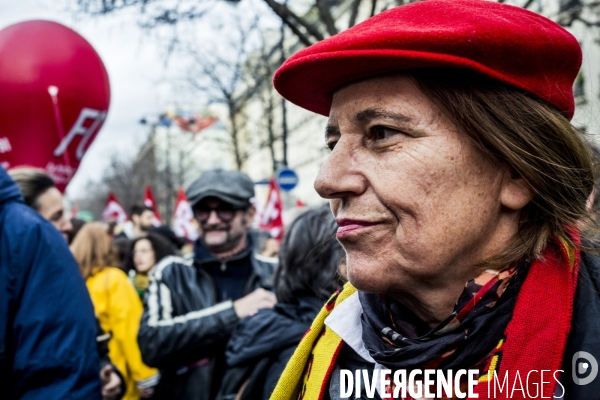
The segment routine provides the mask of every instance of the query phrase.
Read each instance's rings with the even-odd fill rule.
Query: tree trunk
[[[240,170],[242,169],[243,160],[242,160],[240,147],[239,140],[239,135],[237,123],[237,113],[235,105],[230,101],[228,103],[230,123],[231,125],[231,130],[230,134],[232,143],[233,151],[237,169]]]

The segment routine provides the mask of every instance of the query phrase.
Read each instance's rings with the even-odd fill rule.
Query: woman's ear
[[[504,177],[500,194],[500,202],[505,207],[517,211],[523,208],[531,201],[534,196],[534,193],[524,179],[518,176],[517,174],[510,170],[505,170]]]

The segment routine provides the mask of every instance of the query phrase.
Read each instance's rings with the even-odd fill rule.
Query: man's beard
[[[210,252],[215,254],[224,253],[232,250],[236,248],[244,236],[244,233],[241,233],[234,236],[232,235],[230,226],[222,225],[218,227],[213,226],[207,227],[202,229],[202,234],[200,240],[203,246]],[[213,231],[215,230],[225,231],[227,234],[225,242],[221,244],[216,245],[207,243],[206,239],[207,231]]]

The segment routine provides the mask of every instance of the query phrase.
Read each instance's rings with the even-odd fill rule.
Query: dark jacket
[[[159,368],[161,372],[161,380],[156,390],[155,398],[166,399],[206,400],[211,398],[211,390],[214,390],[214,381],[221,377],[213,376],[213,372],[219,359],[224,359],[224,346],[239,320],[234,310],[232,300],[217,303],[214,282],[206,270],[214,266],[239,261],[240,257],[247,257],[252,267],[252,272],[246,284],[245,294],[259,287],[272,289],[272,277],[276,264],[255,254],[250,250],[224,261],[211,258],[191,260],[187,260],[180,257],[167,257],[154,267],[150,276],[150,283],[144,303],[144,311],[138,335],[138,340],[143,360],[147,365]]]
[[[97,326],[95,320],[93,307],[85,284],[77,265],[60,233],[36,212],[23,204],[19,189],[5,171],[0,167],[0,385],[4,399],[100,399],[99,361],[96,343]]]
[[[599,368],[600,358],[600,256],[582,252],[579,275],[572,319],[572,327],[567,344],[563,361],[563,368],[564,372],[561,379],[561,383],[565,388],[564,400],[600,399],[600,372]],[[575,384],[573,377],[582,378],[588,377],[593,371],[580,376],[577,371],[577,364],[582,361],[594,367],[594,361],[584,358],[588,355],[573,358],[577,352],[587,352],[595,361],[595,368],[597,375],[590,383],[582,385]],[[561,395],[559,387],[557,395]]]
[[[277,382],[287,363],[301,339],[310,326],[324,302],[316,297],[304,297],[298,299],[298,304],[276,304],[273,309],[261,309],[254,315],[244,318],[236,327],[227,345],[226,356],[227,368],[217,400],[234,400],[242,387],[241,400],[268,400]]]

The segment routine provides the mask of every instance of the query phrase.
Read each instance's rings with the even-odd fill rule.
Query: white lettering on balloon
[[[0,138],[0,153],[6,153],[12,151],[12,148],[9,140],[7,137],[4,137]]]
[[[67,165],[61,164],[56,164],[51,161],[47,165],[45,169],[47,173],[56,183],[61,184],[67,184],[75,172],[73,168]]]
[[[55,150],[53,154],[57,157],[62,155],[67,149],[76,136],[82,136],[76,151],[76,157],[79,161],[83,157],[85,150],[87,144],[94,133],[106,117],[107,113],[104,111],[95,110],[90,108],[83,108],[73,126]],[[87,127],[86,124],[91,120],[92,121]]]

